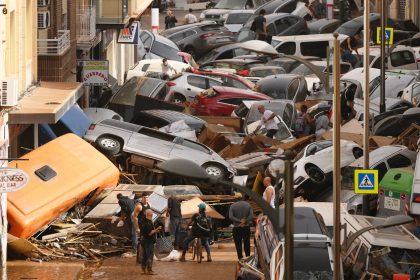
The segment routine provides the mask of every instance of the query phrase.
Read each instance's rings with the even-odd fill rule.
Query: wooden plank
[[[81,243],[80,246],[83,250],[84,251],[93,259],[96,261],[99,261],[97,257],[89,250],[83,245]]]

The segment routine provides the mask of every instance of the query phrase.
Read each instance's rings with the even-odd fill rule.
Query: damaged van
[[[19,238],[28,238],[58,217],[82,201],[88,204],[94,200],[104,189],[115,187],[119,179],[119,171],[110,160],[88,143],[76,135],[69,133],[57,138],[34,150],[24,156],[25,161],[10,162],[8,166],[13,167],[17,166],[28,174],[29,178],[28,184],[23,188],[8,195],[8,203],[9,233]]]

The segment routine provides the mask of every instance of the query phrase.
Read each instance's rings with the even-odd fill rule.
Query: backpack
[[[251,25],[250,29],[251,31],[256,32],[256,24],[255,19],[254,19]]]
[[[299,134],[304,133],[305,128],[305,124],[304,115],[305,114],[299,113],[295,121],[295,132]]]
[[[211,221],[209,217],[206,216],[208,215],[198,215],[195,220],[195,233],[198,235],[202,236],[207,237],[210,235],[211,225]]]

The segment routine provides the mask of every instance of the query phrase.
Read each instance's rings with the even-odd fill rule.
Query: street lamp
[[[383,224],[377,225],[373,225],[362,229],[350,235],[346,240],[344,248],[345,252],[355,240],[358,237],[362,234],[371,230],[376,229],[382,229],[405,224],[413,222],[414,220],[412,217],[404,215],[396,215],[394,216],[388,217],[384,222]]]
[[[192,161],[184,159],[172,159],[158,164],[157,168],[167,173],[179,176],[208,181],[214,184],[218,184],[235,189],[245,194],[259,206],[272,224],[275,232],[277,235],[280,233],[279,216],[278,210],[271,207],[269,203],[260,196],[247,187],[241,186],[217,177],[209,175],[203,168]],[[283,157],[276,157],[285,160],[285,171],[284,175],[285,187],[285,224],[284,228],[285,244],[285,279],[293,279],[293,246],[294,238],[293,231],[294,223],[293,198],[294,194],[293,183],[293,162],[292,164],[293,154],[290,150],[285,152]]]

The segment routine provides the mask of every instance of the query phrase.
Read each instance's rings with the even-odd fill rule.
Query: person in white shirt
[[[266,177],[263,179],[263,183],[265,187],[265,190],[263,194],[263,199],[269,203],[271,207],[275,208],[275,202],[274,204],[275,196],[275,190],[271,183],[271,177]]]
[[[175,68],[168,64],[168,62],[166,58],[165,57],[162,61],[162,66],[161,64],[162,70],[162,79],[164,80],[168,80],[173,74],[177,74],[177,72]]]
[[[254,134],[258,132],[261,128],[263,125],[267,129],[267,133],[266,136],[270,138],[273,138],[276,133],[278,129],[277,123],[275,119],[275,118],[278,115],[270,110],[266,110],[264,106],[260,105],[259,107],[258,105],[258,110],[262,115],[260,123],[254,132]]]
[[[184,20],[185,24],[190,24],[198,22],[198,21],[197,17],[193,14],[192,13],[193,11],[190,7],[189,12],[186,16],[185,14]]]

